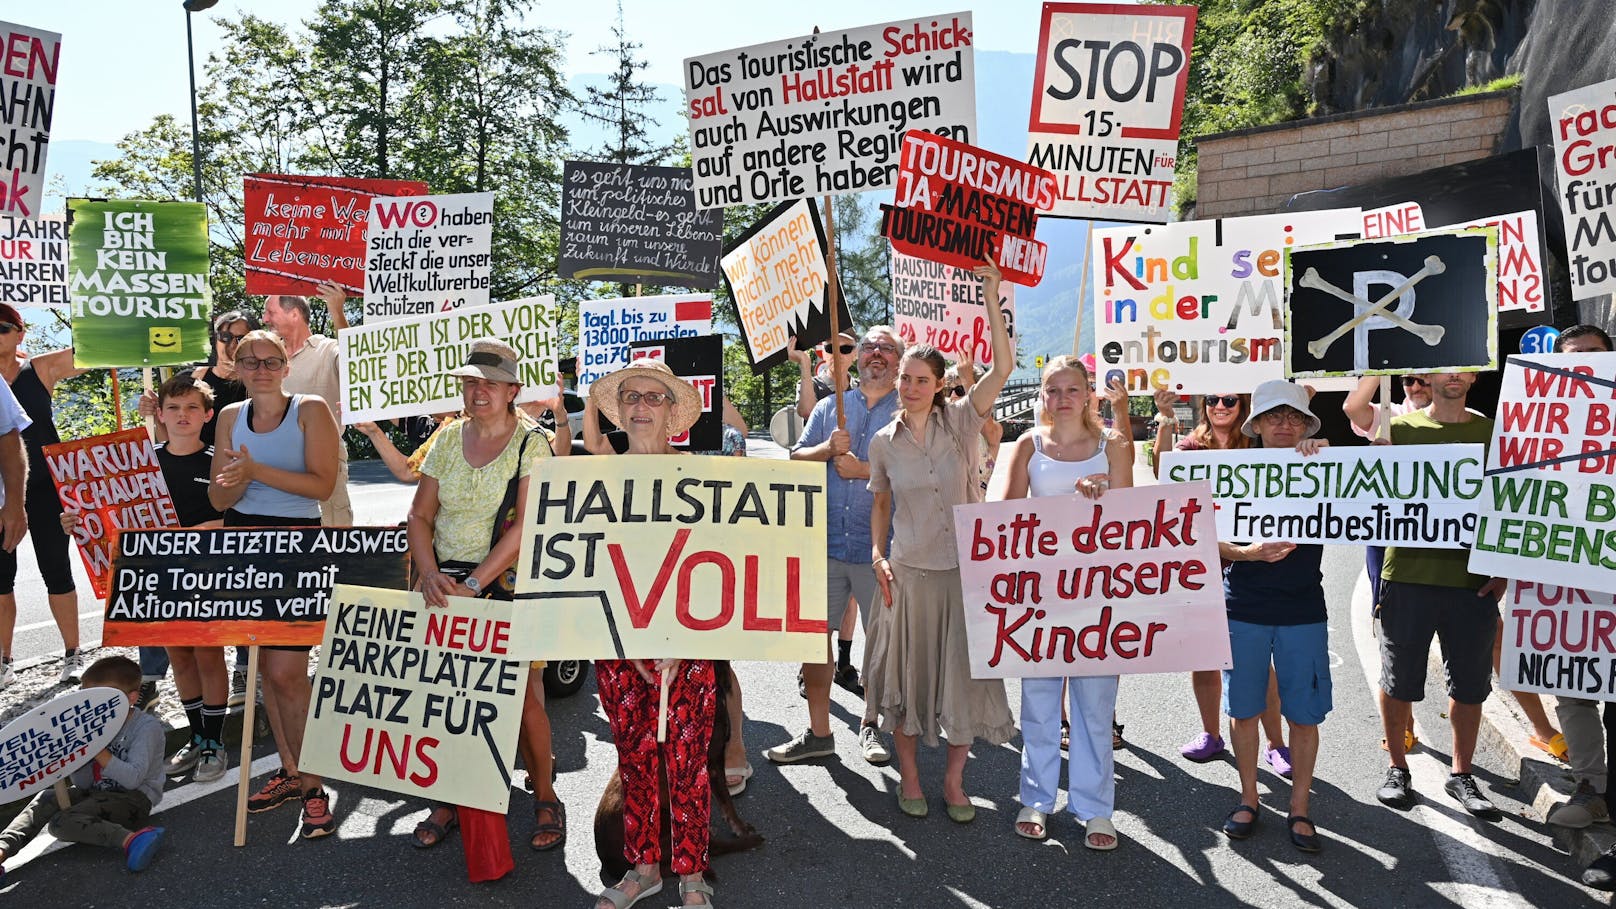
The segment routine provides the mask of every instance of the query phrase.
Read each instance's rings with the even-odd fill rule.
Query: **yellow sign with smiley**
[[[181,329],[177,326],[165,326],[163,327],[149,327],[149,350],[153,353],[172,353],[180,349],[181,341]]]

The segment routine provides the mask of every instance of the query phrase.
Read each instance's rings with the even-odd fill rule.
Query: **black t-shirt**
[[[175,505],[181,526],[189,527],[221,518],[222,513],[213,507],[208,497],[213,455],[213,446],[205,446],[197,452],[187,455],[177,455],[168,451],[166,443],[159,443],[156,448],[160,468]]]

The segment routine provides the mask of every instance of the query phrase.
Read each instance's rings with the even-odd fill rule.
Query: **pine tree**
[[[658,124],[643,108],[660,100],[660,94],[654,86],[640,79],[640,74],[649,64],[638,56],[643,44],[629,41],[619,0],[616,21],[612,29],[615,45],[598,48],[595,52],[615,59],[615,70],[609,74],[606,89],[587,85],[580,109],[583,117],[603,125],[611,136],[606,144],[584,154],[596,160],[618,163],[647,165],[660,163],[676,151],[677,144],[655,144],[651,132]]]

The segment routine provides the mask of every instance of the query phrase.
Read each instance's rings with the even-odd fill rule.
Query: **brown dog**
[[[724,770],[724,755],[730,732],[727,704],[729,693],[729,662],[716,660],[714,665],[717,682],[717,698],[713,732],[707,756],[712,802],[716,812],[722,815],[734,836],[728,839],[712,838],[709,847],[710,856],[716,856],[752,849],[762,844],[764,839],[751,825],[740,818],[727,787]],[[608,885],[616,883],[632,866],[624,857],[623,813],[624,797],[620,771],[614,769],[600,800],[594,820],[594,832],[597,854],[601,862],[601,880]],[[664,877],[672,875],[670,819],[666,807],[669,803],[665,764],[659,782],[661,811],[659,834],[662,855],[661,872]],[[709,868],[708,877],[717,877]]]

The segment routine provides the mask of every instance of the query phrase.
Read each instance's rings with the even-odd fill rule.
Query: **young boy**
[[[71,774],[70,807],[59,809],[54,788],[40,792],[0,835],[0,862],[14,854],[48,824],[51,834],[61,840],[123,849],[127,868],[138,873],[149,866],[165,833],[164,828],[146,825],[153,807],[161,800],[164,782],[163,759],[164,730],[160,721],[147,712],[131,709],[123,727],[106,749]],[[111,687],[124,692],[133,704],[141,685],[140,665],[125,656],[100,658],[82,675],[81,688]],[[5,876],[0,863],[0,880]]]

